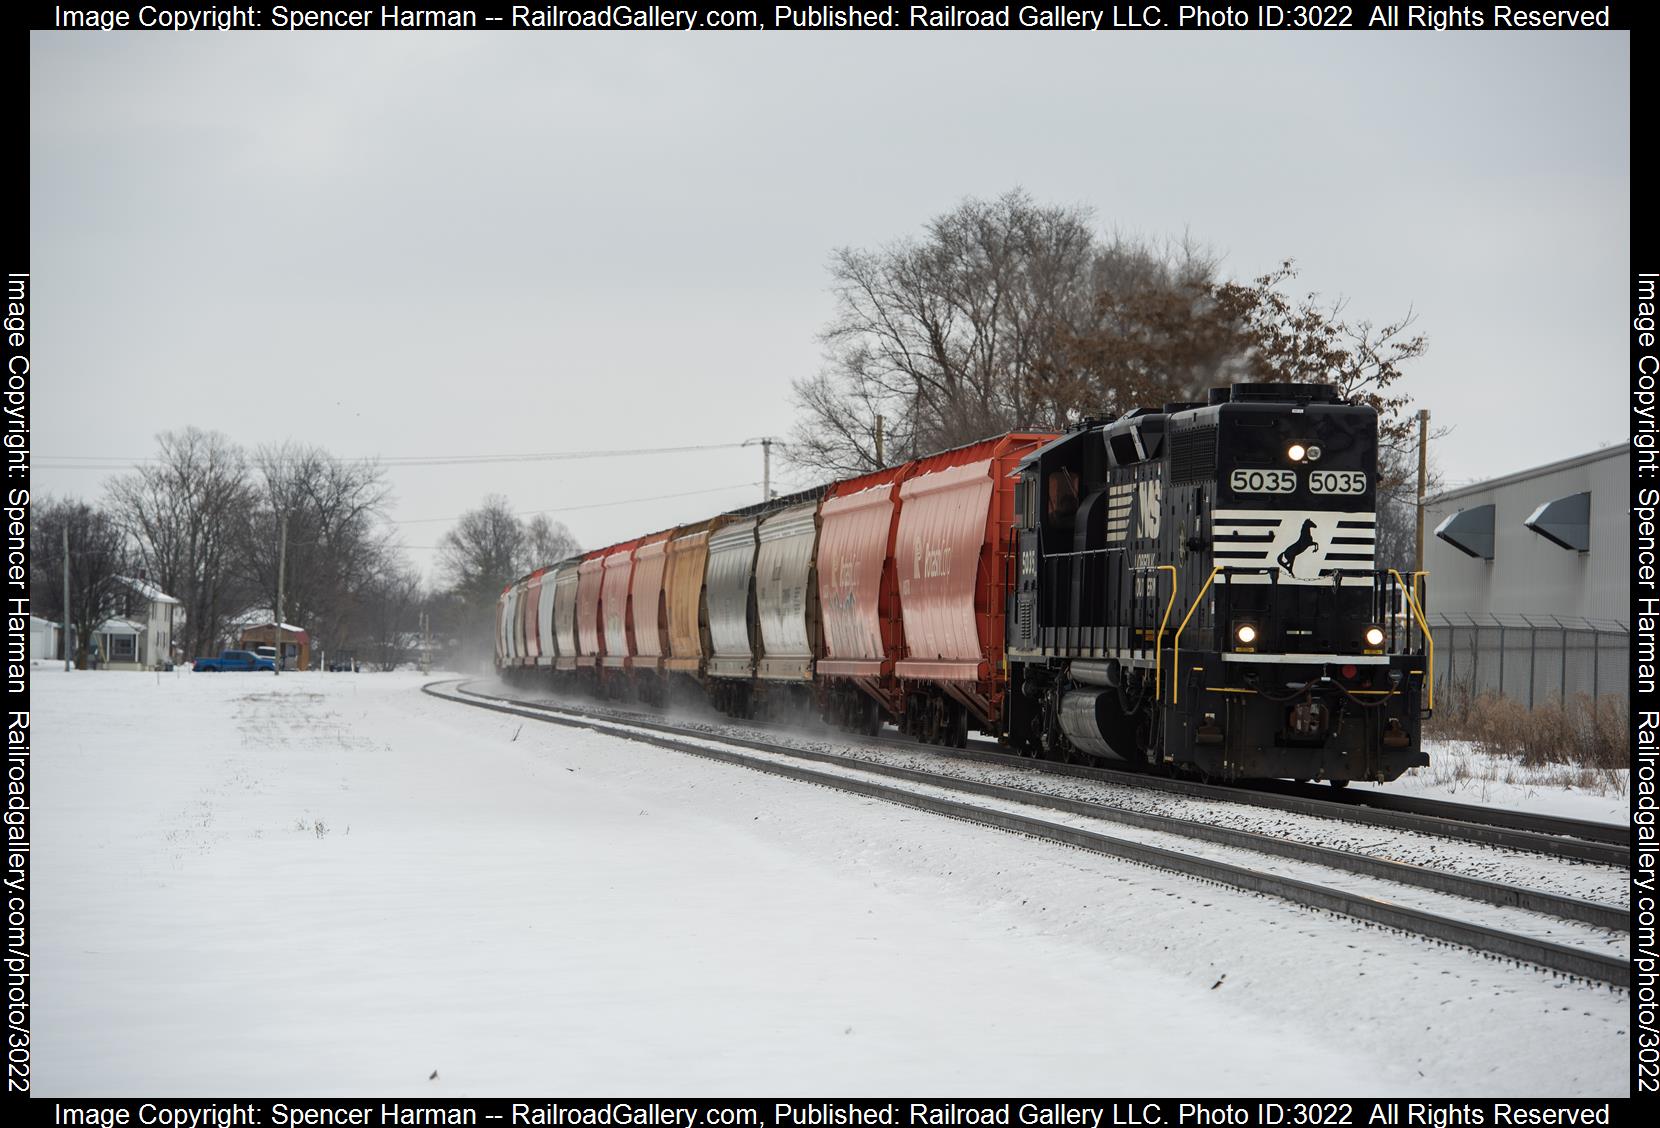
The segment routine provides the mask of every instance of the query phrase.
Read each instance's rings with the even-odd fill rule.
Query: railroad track
[[[1112,769],[1040,760],[986,748],[948,748],[893,736],[857,737],[845,733],[830,736],[964,761],[1155,791],[1184,797],[1218,801],[1421,834],[1569,860],[1631,868],[1630,827],[1400,795],[1279,781],[1256,781],[1249,785],[1207,783]],[[595,704],[621,722],[646,726],[662,725],[658,718]],[[758,730],[774,727],[760,721],[722,721]],[[726,739],[724,734],[710,732],[713,739]]]
[[[422,687],[432,696],[490,710],[615,735],[652,745],[891,802],[1204,879],[1599,982],[1629,987],[1631,963],[1623,958],[1399,904],[1390,899],[1053,821],[1007,808],[1038,808],[1049,813],[1081,816],[1160,835],[1178,837],[1409,886],[1493,906],[1546,914],[1612,932],[1630,929],[1625,909],[1443,871],[1261,834],[961,778],[727,734],[714,735],[653,720],[620,719],[564,705],[512,700],[447,681]],[[802,761],[835,767],[835,772],[801,766]],[[966,802],[957,795],[975,796],[981,803]]]
[[[1344,790],[1280,781],[1257,781],[1249,786],[1223,785],[1026,758],[1006,753],[972,749],[945,749],[898,740],[897,746],[920,748],[959,758],[1166,792],[1409,831],[1557,857],[1630,868],[1631,860],[1629,827],[1404,796]]]
[[[1333,792],[1330,788],[1287,781],[1260,781],[1254,786],[1261,791],[1321,799],[1343,805],[1414,814],[1530,832],[1550,837],[1622,847],[1623,854],[1617,864],[1630,865],[1631,830],[1629,826],[1458,803],[1412,796],[1352,789]]]

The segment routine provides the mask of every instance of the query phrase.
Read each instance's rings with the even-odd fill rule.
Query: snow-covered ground
[[[1525,767],[1515,761],[1488,755],[1467,741],[1426,741],[1425,748],[1431,759],[1430,767],[1413,769],[1396,780],[1384,785],[1357,783],[1350,786],[1417,795],[1436,800],[1491,806],[1561,817],[1613,823],[1629,823],[1629,771],[1599,774],[1558,766]]]
[[[1158,816],[1230,828],[1488,880],[1623,908],[1629,904],[1630,874],[1625,868],[1552,857],[1424,833],[1386,830],[1342,819],[1293,813],[1226,799],[1195,798],[1146,787],[1092,780],[1020,766],[964,759],[948,751],[902,739],[880,741],[846,737],[816,723],[795,728],[734,722],[705,710],[654,710],[647,706],[605,707],[586,697],[538,693],[485,678],[444,687],[446,693],[486,695],[508,704],[545,703],[603,719],[592,722],[612,731],[629,732],[634,721],[669,721],[689,734],[706,733],[710,739],[685,734],[683,742],[716,746],[725,738],[747,739],[847,760],[847,768],[810,762],[814,771],[859,776],[854,762],[873,763]],[[1154,842],[1184,852],[1212,853],[1191,840]],[[746,747],[743,754],[756,758],[796,761],[785,753],[777,756]],[[1523,931],[1492,918],[1473,922]],[[985,751],[997,751],[995,742],[976,742]],[[1262,869],[1267,863],[1259,854],[1249,864]],[[1123,827],[1095,827],[1122,836]],[[1468,912],[1453,912],[1462,919],[1470,919]],[[1551,917],[1533,923],[1549,926]]]
[[[418,675],[69,674],[39,667],[34,677],[34,1010],[36,1094],[483,1095],[939,1094],[1627,1094],[1628,995],[1169,874],[608,737],[468,709],[420,695]]]

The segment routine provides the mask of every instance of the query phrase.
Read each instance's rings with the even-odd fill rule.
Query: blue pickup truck
[[[193,662],[192,667],[195,672],[256,671],[275,671],[274,661],[247,650],[225,650],[217,657],[198,657]]]

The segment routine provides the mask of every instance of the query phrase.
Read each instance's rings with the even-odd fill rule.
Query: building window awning
[[[1434,531],[1434,535],[1472,557],[1490,561],[1494,556],[1495,533],[1495,505],[1488,504],[1458,511],[1443,520]]]
[[[1588,551],[1590,546],[1589,520],[1590,514],[1590,492],[1582,492],[1547,502],[1534,511],[1524,522],[1525,526],[1563,549],[1582,552]]]

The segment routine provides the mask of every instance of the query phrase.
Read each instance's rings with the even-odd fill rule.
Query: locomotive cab
[[[1422,697],[1429,691],[1432,648],[1422,610],[1419,578],[1376,567],[1377,419],[1372,407],[1343,402],[1329,385],[1240,385],[1214,391],[1208,404],[1174,404],[1083,427],[1034,453],[1021,468],[1020,566],[1011,625],[1011,740],[1039,754],[1138,767],[1159,766],[1224,778],[1390,779],[1428,760],[1417,747]],[[1075,474],[1076,510],[1063,504]]]

